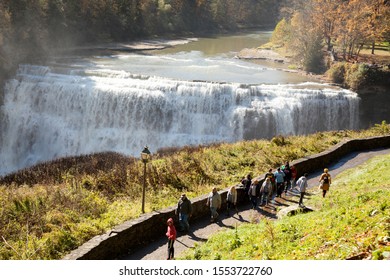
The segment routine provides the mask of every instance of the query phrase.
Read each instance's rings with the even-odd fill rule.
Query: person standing
[[[295,166],[293,164],[290,168],[291,172],[291,189],[295,188],[296,184],[297,170]]]
[[[269,197],[272,189],[272,185],[271,180],[268,176],[264,181],[263,183],[260,191],[262,199],[261,204],[262,205],[268,205]],[[265,202],[265,203],[262,202],[266,201]]]
[[[298,186],[300,193],[299,205],[300,207],[304,207],[303,203],[303,199],[305,194],[305,192],[308,186],[307,180],[308,174],[306,173],[298,179],[296,183],[297,187]]]
[[[275,179],[276,185],[277,193],[276,197],[281,197],[282,191],[283,193],[284,185],[284,178],[285,176],[283,172],[280,168],[277,168],[277,171],[273,174],[275,175]]]
[[[175,212],[178,216],[179,218],[179,222],[180,226],[179,231],[189,231],[189,224],[188,219],[191,217],[192,213],[192,205],[191,201],[187,198],[186,194],[183,193],[180,198],[177,204],[177,208]]]
[[[237,191],[235,187],[236,186],[232,186],[229,190],[227,194],[227,214],[229,217],[230,213],[230,209],[234,207],[235,210],[238,215],[237,202]]]
[[[286,161],[286,162],[283,169],[282,167],[282,172],[285,174],[284,179],[285,188],[284,191],[286,195],[288,190],[289,189],[291,188],[291,178],[292,178],[290,166],[288,161]]]
[[[270,179],[272,186],[271,190],[270,191],[270,198],[273,199],[274,199],[274,196],[276,196],[276,189],[275,176],[273,172],[272,171],[272,167],[265,175],[264,180],[266,180],[266,178],[270,178]]]
[[[167,260],[171,260],[174,259],[174,243],[176,239],[176,229],[172,218],[169,218],[167,221],[168,228],[167,229],[166,235],[168,238],[168,251]]]
[[[322,173],[319,180],[320,184],[320,189],[322,189],[323,195],[322,193],[323,198],[324,198],[326,194],[330,187],[331,181],[331,174],[330,176],[328,168],[325,168],[324,171],[324,173]]]
[[[212,191],[207,198],[207,200],[206,205],[210,207],[211,215],[211,222],[214,222],[217,218],[219,215],[217,211],[221,206],[221,197],[216,188],[214,187],[212,190]]]
[[[243,184],[244,190],[245,195],[248,195],[248,192],[250,187],[252,183],[252,179],[251,174],[249,174],[241,180],[241,182],[242,186]],[[249,197],[250,199],[250,196]]]
[[[260,190],[259,184],[259,180],[255,178],[251,185],[249,189],[248,194],[250,198],[251,204],[252,202],[252,209],[255,209],[257,206],[257,201],[259,194],[259,188]]]

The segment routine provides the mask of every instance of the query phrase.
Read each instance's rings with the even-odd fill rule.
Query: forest
[[[365,48],[370,48],[372,56],[376,49],[381,49],[389,52],[390,30],[390,1],[386,0],[329,0],[325,1],[321,0],[313,0],[309,1],[297,0],[290,0],[289,4],[281,8],[281,19],[276,26],[274,31],[272,40],[273,44],[286,47],[294,57],[301,60],[303,65],[306,70],[317,72],[322,72],[318,68],[321,63],[324,49],[332,53],[332,56],[338,56],[339,59],[345,61],[357,60],[361,51]],[[323,65],[323,68],[329,68],[329,65]]]

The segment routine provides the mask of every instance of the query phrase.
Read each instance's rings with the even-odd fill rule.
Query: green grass
[[[310,199],[304,204],[317,210],[313,212],[288,217],[275,221],[264,219],[256,224],[248,224],[240,226],[235,230],[227,230],[212,236],[205,244],[198,244],[195,249],[186,252],[184,259],[237,259],[306,260],[341,260],[356,256],[368,257],[374,259],[382,259],[385,251],[390,253],[390,155],[376,157],[363,165],[344,172],[335,178],[330,191],[324,200],[316,188],[312,189]]]
[[[143,177],[143,164],[138,160],[111,153],[106,153],[72,158],[67,158],[33,167],[0,179],[0,259],[59,259],[88,240],[111,229],[122,222],[139,217],[141,213],[141,197]],[[262,140],[204,146],[178,148],[156,154],[148,165],[147,186],[145,211],[148,212],[174,205],[182,192],[186,192],[190,199],[205,194],[214,186],[222,189],[239,182],[241,178],[250,172],[254,175],[264,174],[270,167],[274,168],[285,162],[321,152],[346,139],[360,138],[378,135],[389,134],[389,124],[383,123],[370,129],[362,131],[340,131],[322,132],[307,136],[276,137],[270,141]]]

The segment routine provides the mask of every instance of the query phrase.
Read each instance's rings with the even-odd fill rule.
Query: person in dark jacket
[[[180,223],[179,231],[189,231],[189,224],[188,219],[191,217],[192,213],[192,205],[191,201],[187,198],[186,194],[182,194],[177,204],[177,207],[175,212],[177,216],[178,214],[179,220],[179,225]]]
[[[251,174],[249,174],[241,180],[241,184],[242,184],[244,188],[244,192],[246,196],[247,194],[248,199],[250,199],[250,196],[248,196],[249,189],[252,183],[252,179]]]
[[[284,180],[285,189],[284,190],[285,194],[287,194],[287,192],[291,187],[291,180],[292,176],[290,167],[288,162],[287,160],[284,166],[283,165],[282,171],[283,171],[285,175]]]

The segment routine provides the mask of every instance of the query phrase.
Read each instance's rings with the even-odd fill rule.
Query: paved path
[[[276,218],[276,207],[288,206],[292,204],[297,204],[298,198],[298,192],[294,190],[284,197],[278,198],[266,207],[260,207],[255,210],[250,209],[250,203],[240,206],[238,214],[228,216],[221,210],[218,223],[210,223],[209,218],[200,219],[193,222],[190,221],[191,233],[187,234],[178,233],[177,239],[174,245],[175,251],[175,257],[179,256],[186,250],[193,247],[195,242],[199,242],[206,241],[209,236],[217,231],[229,228],[233,229],[238,225],[242,223],[252,223],[266,217],[273,219]],[[328,167],[330,173],[333,178],[341,172],[345,170],[359,165],[371,158],[377,155],[390,153],[390,148],[352,153],[332,165]],[[147,246],[123,258],[126,260],[162,260],[166,259],[167,251],[167,241],[164,235],[158,240],[151,243]],[[318,187],[318,178],[324,170],[319,170],[318,172],[309,174],[309,188]]]

